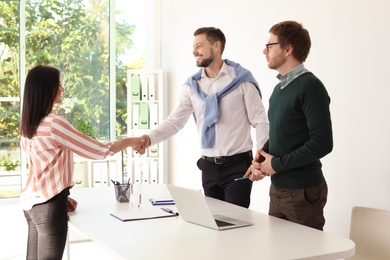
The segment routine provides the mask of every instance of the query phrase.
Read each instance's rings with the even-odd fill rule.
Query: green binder
[[[131,98],[133,101],[137,101],[141,100],[141,87],[140,76],[137,74],[132,74],[131,79]]]
[[[140,129],[149,129],[150,122],[149,111],[149,107],[148,103],[140,103],[140,114],[139,118],[140,122]]]

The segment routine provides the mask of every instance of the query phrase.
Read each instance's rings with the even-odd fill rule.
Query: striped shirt
[[[29,167],[26,186],[22,191],[20,198],[22,209],[29,210],[36,204],[42,203],[47,201],[58,194],[66,188],[74,186],[73,179],[73,153],[89,159],[103,159],[113,154],[109,149],[111,147],[111,143],[104,144],[81,133],[74,128],[65,118],[51,113],[43,119],[39,125],[35,136],[31,139],[22,136],[21,141],[22,150],[26,153]]]

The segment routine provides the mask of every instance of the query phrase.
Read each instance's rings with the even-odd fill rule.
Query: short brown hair
[[[302,24],[294,21],[285,21],[276,24],[272,26],[269,32],[277,36],[281,49],[291,44],[293,47],[293,52],[292,54],[294,58],[301,62],[305,61],[309,54],[311,45],[311,41],[309,33],[306,29],[303,28]]]
[[[225,35],[223,33],[220,29],[213,27],[201,27],[194,32],[194,36],[204,34],[206,35],[206,39],[212,44],[213,44],[217,41],[220,41],[221,43],[221,56],[223,52],[225,47],[226,41]]]

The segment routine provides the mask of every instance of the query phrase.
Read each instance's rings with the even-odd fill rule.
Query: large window
[[[0,4],[0,187],[0,197],[5,196],[13,196],[17,195],[21,188],[20,167],[21,160],[20,157],[20,137],[18,128],[20,117],[20,91],[19,68],[20,59],[19,23],[19,1],[2,1]]]
[[[25,74],[29,69],[38,64],[55,66],[60,70],[65,91],[62,105],[56,107],[56,111],[65,117],[81,131],[103,142],[126,134],[127,113],[126,108],[126,86],[125,77],[127,68],[140,68],[144,66],[143,38],[137,38],[142,32],[144,19],[141,18],[145,11],[144,5],[140,5],[138,0],[87,0],[60,0],[56,1],[44,0],[0,1],[0,197],[17,196],[23,185],[23,161],[20,151],[20,136],[19,129],[21,101]],[[137,18],[128,11],[136,9]],[[116,10],[111,10],[114,5]]]

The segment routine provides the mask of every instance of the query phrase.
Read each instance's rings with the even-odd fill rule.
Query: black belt
[[[209,157],[202,155],[202,157],[201,158],[209,162],[212,162],[216,164],[221,164],[229,162],[231,162],[239,160],[250,157],[252,157],[252,151],[247,151],[249,152],[246,152],[230,156]]]

